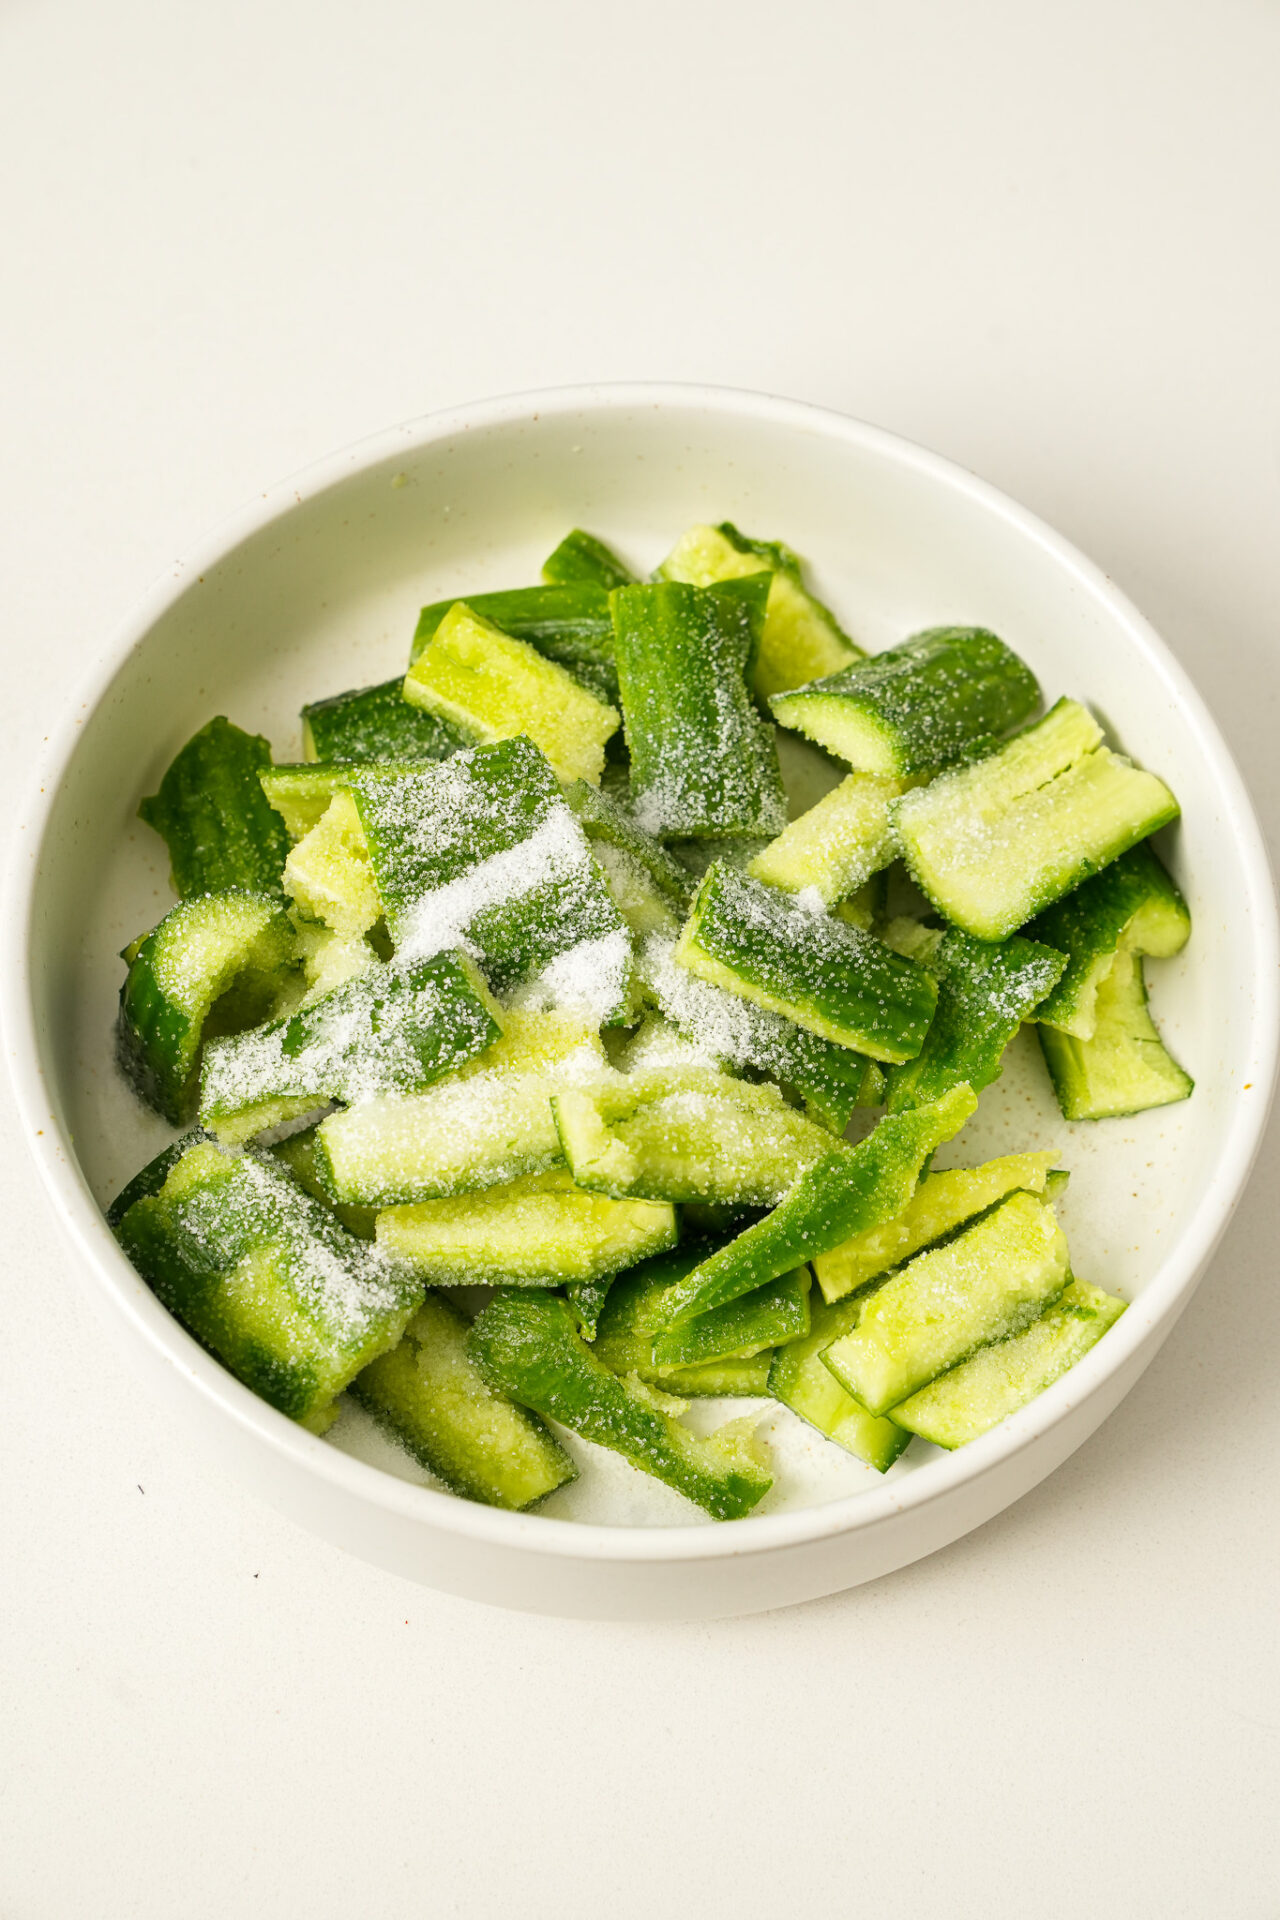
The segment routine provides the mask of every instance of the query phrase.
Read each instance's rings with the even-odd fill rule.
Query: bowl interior
[[[753,533],[786,539],[810,558],[813,582],[854,635],[875,650],[926,624],[972,623],[993,627],[1034,666],[1049,701],[1065,691],[1089,701],[1122,747],[1173,785],[1184,813],[1161,847],[1192,906],[1196,934],[1182,958],[1150,967],[1153,1007],[1170,1048],[1198,1081],[1191,1102],[1132,1119],[1072,1127],[1060,1120],[1032,1037],[1014,1043],[1003,1078],[939,1164],[967,1164],[1010,1149],[1051,1147],[1073,1176],[1062,1210],[1078,1274],[1138,1302],[1240,1152],[1241,1100],[1265,1103],[1268,1062],[1258,1063],[1257,953],[1266,933],[1236,793],[1201,711],[1120,600],[1043,530],[963,475],[882,435],[803,410],[693,395],[616,396],[495,409],[392,439],[337,465],[205,565],[176,569],[171,592],[98,703],[77,716],[79,736],[41,844],[31,937],[36,1028],[52,1108],[93,1194],[103,1203],[170,1135],[129,1094],[112,1064],[112,1032],[122,947],[170,906],[164,846],[134,815],[185,738],[216,712],[269,737],[280,760],[301,757],[297,713],[302,702],[401,671],[420,604],[453,593],[527,583],[570,525],[596,530],[641,571],[652,567],[689,522],[731,518]],[[605,1453],[581,1447],[592,1469],[547,1505],[550,1515],[617,1525],[699,1524],[685,1502]],[[780,1469],[764,1512],[809,1505],[881,1486],[880,1478],[778,1410],[766,1414]],[[407,1479],[426,1478],[350,1412],[329,1442]],[[892,1472],[899,1480],[930,1470],[937,1453],[917,1441]],[[737,1408],[718,1401],[690,1416],[709,1424]]]

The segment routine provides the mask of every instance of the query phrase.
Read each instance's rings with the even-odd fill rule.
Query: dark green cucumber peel
[[[220,715],[198,731],[185,745],[166,771],[157,793],[140,801],[137,814],[160,834],[169,848],[173,886],[181,899],[236,888],[280,895],[282,870],[290,845],[282,822],[262,793],[258,774],[273,763],[270,745],[262,736],[249,735]]]
[[[366,1364],[395,1345],[422,1298],[422,1285],[372,1248],[354,1239],[276,1163],[264,1155],[227,1155],[208,1142],[185,1148],[159,1191],[132,1204],[115,1229],[122,1247],[162,1303],[242,1382],[285,1415],[313,1424],[327,1416],[335,1397]]]
[[[543,580],[550,585],[572,585],[586,583],[608,590],[634,582],[635,576],[602,541],[580,529],[572,529],[542,564]]]
[[[815,913],[780,890],[718,865],[707,872],[676,951],[676,959],[699,977],[751,999],[838,1044],[887,1062],[907,1060],[919,1053],[935,1009],[938,990],[932,975],[863,931],[825,913]]]
[[[654,1314],[655,1331],[679,1326],[754,1289],[900,1213],[910,1201],[926,1161],[939,1146],[954,1136],[977,1107],[976,1097],[967,1085],[956,1087],[930,1105],[882,1119],[870,1135],[856,1147],[836,1149],[802,1176],[778,1207],[671,1287]]]
[[[982,628],[944,627],[921,631],[896,646],[795,691],[774,696],[771,705],[780,723],[801,731],[852,765],[875,773],[905,775],[932,771],[964,759],[979,745],[1024,720],[1040,702],[1040,687],[1028,667],[993,633]]]
[[[210,1137],[199,1127],[188,1131],[164,1149],[141,1169],[125,1186],[107,1208],[105,1218],[113,1232],[118,1228],[124,1216],[137,1201],[154,1197],[163,1187],[169,1174],[190,1146]]]
[[[568,1301],[548,1292],[498,1292],[480,1314],[469,1336],[469,1352],[483,1375],[499,1392],[590,1441],[616,1451],[636,1467],[681,1492],[718,1520],[745,1517],[767,1492],[773,1480],[737,1423],[705,1438],[695,1435],[662,1406],[660,1398],[636,1379],[623,1379],[611,1372],[579,1337]]]
[[[403,697],[403,675],[386,682],[344,692],[303,707],[301,714],[304,731],[304,749],[309,760],[342,764],[444,760],[471,742],[468,736],[448,721],[409,704]]]
[[[956,929],[950,929],[926,964],[940,984],[937,1008],[920,1053],[914,1059],[889,1069],[886,1107],[891,1114],[935,1100],[952,1086],[965,1081],[978,1093],[1000,1076],[1003,1054],[1024,1020],[1030,1019],[1064,973],[1067,956],[1016,934],[1002,943],[981,942]]]
[[[593,693],[610,704],[617,704],[618,684],[613,655],[613,626],[607,590],[590,581],[569,582],[465,596],[467,606],[477,615],[488,620],[512,638],[525,641],[543,655],[573,672]],[[417,659],[450,609],[464,596],[456,596],[422,608],[410,653],[410,665]]]
[[[758,716],[748,688],[768,595],[768,575],[762,574],[702,589],[668,581],[619,588],[610,595],[615,631],[614,642],[627,748],[631,756],[631,794],[636,819],[647,831],[660,836],[775,834],[786,824],[785,800],[772,732]]]
[[[761,1352],[804,1337],[809,1332],[811,1275],[805,1266],[772,1279],[759,1288],[683,1324],[653,1336],[653,1360],[660,1368],[695,1366],[725,1359],[750,1358]]]

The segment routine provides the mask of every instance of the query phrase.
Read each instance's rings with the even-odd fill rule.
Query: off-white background
[[[1280,823],[1280,130],[1280,11],[1272,0],[637,0],[470,0],[0,1],[0,754],[16,784],[83,663],[153,575],[268,481],[377,426],[487,392],[600,378],[678,378],[764,388],[844,408],[937,447],[1015,494],[1100,560],[1151,616],[1198,679],[1242,760],[1270,829]],[[114,1353],[103,1353],[7,1104],[0,1158],[0,1915],[5,1920],[465,1916],[904,1914],[939,1920],[1273,1920],[1278,1914],[1280,1389],[1274,1143],[1203,1288],[1156,1365],[1100,1434],[1047,1484],[960,1546],[879,1584],[790,1613],[707,1627],[587,1625],[523,1618],[444,1599],[342,1557],[187,1460]]]

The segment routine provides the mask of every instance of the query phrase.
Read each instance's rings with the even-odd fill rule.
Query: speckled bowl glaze
[[[1273,889],[1258,827],[1235,765],[1194,689],[1154,632],[1091,563],[1009,499],[948,462],[853,419],[779,399],[712,389],[619,385],[492,400],[396,428],[277,487],[162,581],[107,647],[57,739],[15,840],[2,1001],[13,1077],[41,1177],[94,1299],[183,1434],[284,1512],[354,1552],[423,1582],[501,1605],[595,1616],[715,1616],[776,1607],[869,1580],[946,1545],[1032,1488],[1095,1430],[1151,1360],[1187,1302],[1243,1189],[1267,1113],[1277,1046],[1277,935]],[[776,1409],[765,1414],[778,1464],[776,1488],[752,1518],[719,1527],[612,1456],[574,1444],[587,1470],[537,1514],[511,1515],[450,1497],[350,1412],[320,1441],[243,1390],[158,1304],[116,1248],[100,1207],[168,1136],[118,1081],[110,1056],[120,948],[169,905],[164,849],[134,815],[182,740],[217,711],[270,736],[280,758],[296,758],[301,701],[390,676],[403,665],[418,606],[450,593],[526,583],[569,525],[590,526],[641,568],[652,566],[689,522],[726,517],[812,556],[817,590],[872,649],[923,626],[962,621],[992,626],[1031,662],[1050,699],[1065,691],[1089,700],[1119,744],[1176,788],[1184,817],[1161,845],[1192,905],[1196,934],[1183,956],[1152,969],[1154,1007],[1172,1048],[1199,1083],[1191,1102],[1128,1120],[1067,1127],[1023,1041],[946,1160],[957,1165],[1017,1147],[1052,1147],[1073,1176],[1063,1211],[1077,1272],[1133,1302],[1114,1330],[1059,1384],[975,1444],[951,1456],[917,1443],[883,1480]]]

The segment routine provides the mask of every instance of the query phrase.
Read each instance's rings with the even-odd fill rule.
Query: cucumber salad
[[[1050,1385],[1106,1334],[1125,1304],[1075,1272],[1054,1205],[1069,1176],[1038,1143],[980,1166],[933,1170],[933,1155],[961,1131],[1021,1025],[1032,1022],[1064,1117],[1094,1123],[1187,1098],[1193,1083],[1163,1046],[1148,1008],[1144,963],[1178,953],[1191,931],[1187,906],[1148,840],[1179,813],[1170,788],[1110,747],[1089,708],[1069,696],[1048,707],[1026,662],[985,628],[935,627],[867,657],[809,590],[795,554],[726,525],[693,527],[643,582],[593,535],[572,531],[545,563],[542,584],[425,607],[405,675],[305,706],[302,761],[277,764],[269,743],[216,716],[185,745],[139,813],[167,843],[177,905],[124,951],[117,1054],[135,1088],[177,1136],[118,1196],[107,1215],[123,1249],[160,1300],[233,1375],[282,1413],[320,1434],[348,1394],[443,1485],[472,1500],[525,1510],[578,1476],[575,1437],[611,1449],[721,1520],[748,1515],[773,1484],[759,1416],[777,1405],[881,1473],[918,1437],[949,1450],[980,1436]],[[798,815],[779,772],[778,728],[822,750],[838,784]],[[760,1404],[702,1434],[684,1420],[690,1399],[720,1396]]]

